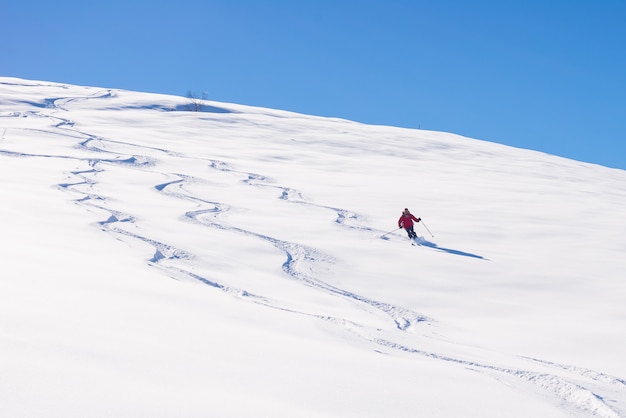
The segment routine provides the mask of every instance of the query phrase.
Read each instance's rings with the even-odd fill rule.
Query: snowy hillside
[[[8,417],[592,417],[626,417],[626,172],[444,133],[377,126],[240,105],[206,102],[202,112],[188,112],[186,98],[0,77],[0,251],[0,415]],[[414,226],[423,244],[414,247],[396,223],[405,206],[425,221]]]

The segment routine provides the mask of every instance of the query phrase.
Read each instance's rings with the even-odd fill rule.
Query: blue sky
[[[188,92],[207,93],[209,99],[354,120],[359,122],[443,131],[619,168],[626,169],[626,2],[622,0],[427,1],[417,0],[289,0],[154,1],[112,0],[105,2],[35,0],[4,2],[1,9],[0,75],[185,96]]]

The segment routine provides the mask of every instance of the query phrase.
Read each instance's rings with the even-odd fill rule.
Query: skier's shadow
[[[458,250],[441,247],[435,243],[428,241],[422,237],[418,237],[416,241],[422,246],[425,246],[433,249],[451,254],[480,259],[484,260],[488,260],[482,256]]]

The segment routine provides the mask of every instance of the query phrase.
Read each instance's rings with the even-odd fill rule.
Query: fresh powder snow
[[[8,417],[525,417],[626,417],[626,172],[441,132],[368,125],[277,110],[207,101],[195,112],[186,98],[4,77],[0,79],[0,251],[0,415]],[[425,221],[414,225],[421,245],[413,245],[396,223],[404,207]]]

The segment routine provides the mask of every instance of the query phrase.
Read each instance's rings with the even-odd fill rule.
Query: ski
[[[420,236],[410,239],[411,243],[411,245],[416,246],[422,246],[422,245],[425,241],[423,237],[419,237]]]

